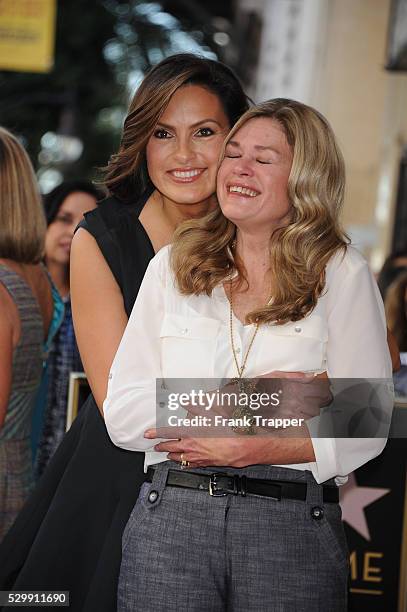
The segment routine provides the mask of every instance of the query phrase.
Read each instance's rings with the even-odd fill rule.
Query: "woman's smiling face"
[[[54,220],[50,224],[47,229],[45,241],[45,258],[48,264],[51,262],[68,266],[69,262],[71,245],[75,229],[82,219],[84,213],[95,208],[97,204],[96,197],[87,193],[79,191],[74,191],[67,196],[62,203]]]
[[[292,208],[288,196],[288,184],[293,158],[292,148],[287,141],[285,133],[278,121],[265,117],[251,118],[233,135],[226,145],[225,156],[220,166],[217,181],[217,190],[218,198],[223,214],[239,227],[255,230],[270,230],[270,235],[275,228],[283,226],[289,222]]]
[[[215,191],[217,164],[224,138],[230,127],[229,122],[218,96],[201,86],[195,85],[186,85],[175,92],[147,144],[146,153],[148,170],[151,181],[164,198],[179,204],[194,204],[203,203],[211,198]]]

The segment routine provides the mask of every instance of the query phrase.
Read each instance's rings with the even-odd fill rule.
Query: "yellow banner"
[[[0,70],[7,70],[25,72],[47,72],[53,67],[53,58],[55,31],[56,0],[0,0]]]

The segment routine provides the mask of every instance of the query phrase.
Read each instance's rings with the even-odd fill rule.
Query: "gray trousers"
[[[306,501],[283,499],[279,501],[258,496],[241,496],[211,497],[207,492],[165,486],[168,469],[180,469],[179,464],[168,462],[157,465],[153,482],[144,484],[123,534],[122,559],[118,596],[118,612],[154,612],[158,609],[169,612],[344,612],[347,608],[348,551],[342,524],[339,504],[322,502],[322,487],[316,484],[310,472],[267,466],[254,466],[240,470],[225,468],[191,470],[197,472],[223,471],[229,473],[245,474],[249,477],[304,481],[308,484]]]

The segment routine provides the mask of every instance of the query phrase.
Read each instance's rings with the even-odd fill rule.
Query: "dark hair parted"
[[[171,98],[178,89],[187,85],[200,85],[218,96],[231,127],[248,108],[249,101],[233,71],[222,63],[192,54],[184,53],[170,56],[162,61],[149,71],[134,95],[124,125],[119,151],[112,156],[107,167],[104,181],[109,193],[128,203],[132,202],[148,188],[152,186],[148,173],[145,153],[147,144],[159,120],[169,103]]]
[[[70,195],[78,192],[87,194],[94,197],[98,201],[104,196],[95,188],[91,182],[84,180],[73,180],[69,181],[65,181],[58,185],[43,197],[44,209],[48,226],[55,220],[55,219],[65,199]]]
[[[271,300],[269,304],[248,314],[246,318],[247,322],[282,324],[302,319],[312,311],[325,286],[325,268],[330,258],[339,250],[346,248],[347,238],[340,226],[339,215],[343,201],[345,178],[344,162],[331,127],[325,118],[316,110],[297,101],[286,99],[275,99],[254,106],[245,113],[232,129],[226,139],[225,144],[249,121],[264,118],[278,122],[284,131],[293,154],[293,160],[287,186],[288,197],[291,204],[291,219],[287,225],[274,230],[270,238],[270,268],[273,281]],[[243,263],[234,254],[233,247],[237,227],[217,209],[201,219],[183,222],[175,231],[171,256],[171,263],[180,292],[185,295],[206,293],[210,295],[215,286],[231,278],[232,273],[238,271],[238,282],[247,281]]]

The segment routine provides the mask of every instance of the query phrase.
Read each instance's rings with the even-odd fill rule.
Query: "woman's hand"
[[[247,410],[252,410],[254,414],[267,418],[301,418],[306,419],[319,415],[321,408],[328,405],[332,400],[329,382],[326,371],[315,376],[314,373],[274,371],[253,379],[241,380],[233,379],[218,391],[212,392],[220,395],[225,394],[238,396],[243,393],[247,394],[250,402]],[[192,404],[185,407],[189,415],[213,419],[217,416],[232,418],[236,403],[223,402],[212,404],[210,409],[206,406]],[[258,400],[261,394],[266,400],[260,405]],[[267,398],[275,398],[267,405]],[[184,437],[181,429],[177,437]]]
[[[185,438],[177,440],[161,441],[154,447],[156,451],[167,453],[167,458],[176,462],[187,461],[189,468],[214,466],[242,468],[250,465],[267,464],[279,464],[283,465],[295,463],[314,462],[315,458],[312,443],[309,437],[285,439],[273,438],[267,435],[243,436],[231,435],[226,438]],[[153,429],[145,433],[146,438],[153,439],[158,437],[157,430]]]
[[[274,436],[269,435],[272,427],[258,427],[256,436],[238,435],[229,426],[215,427],[205,428],[205,436],[202,427],[193,428],[189,427],[151,429],[145,432],[145,438],[150,439],[162,438],[167,435],[176,438],[158,442],[154,449],[159,452],[165,452],[170,460],[180,462],[184,460],[188,461],[188,467],[225,466],[240,468],[248,465],[266,463],[297,463],[315,460],[312,445],[307,432],[303,428],[288,428],[295,431],[274,431]],[[261,410],[261,416],[268,418],[272,417],[309,418],[319,414],[322,407],[330,403],[332,399],[329,388],[329,382],[326,371],[317,375],[300,372],[291,372],[273,371],[255,379],[256,383],[256,393],[276,393],[278,386],[283,398],[280,406]],[[204,407],[193,405],[186,407],[188,414],[186,418],[194,416],[211,418],[211,423],[216,415],[229,418],[233,415],[233,407],[214,404],[209,411]],[[232,380],[220,391],[239,393],[239,381]]]
[[[279,398],[279,405],[274,410],[274,414],[263,414],[268,417],[271,416],[298,418],[308,419],[319,415],[322,408],[329,405],[332,401],[332,395],[330,389],[330,383],[326,372],[317,373],[289,372],[274,371],[270,373],[259,377],[258,389],[268,393],[276,392],[276,383],[277,383]]]
[[[177,440],[167,440],[159,443],[153,448],[159,452],[166,452],[168,459],[178,462],[185,458],[189,463],[189,467],[222,466],[230,465],[228,466],[240,467],[239,462],[239,447],[241,444],[241,440],[231,432],[231,437],[227,438],[211,438],[207,437],[185,438]],[[146,431],[145,437],[152,439],[158,437],[155,429]]]

